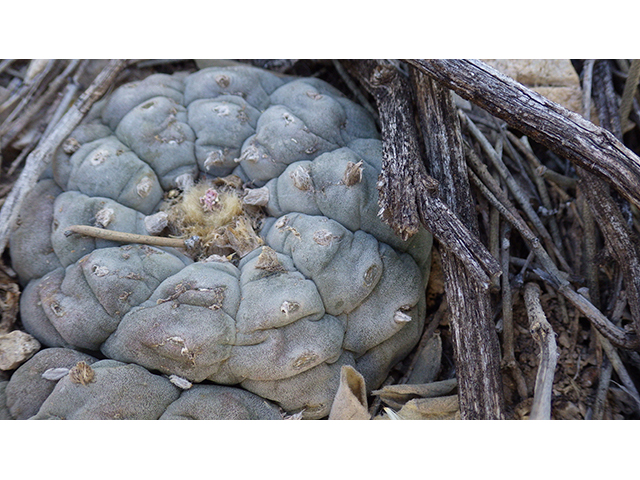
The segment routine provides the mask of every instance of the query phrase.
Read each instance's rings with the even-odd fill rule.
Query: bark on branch
[[[485,288],[489,287],[492,278],[501,274],[500,265],[479,240],[438,196],[438,182],[428,175],[420,153],[419,135],[414,118],[415,113],[408,78],[402,75],[393,64],[376,60],[345,61],[346,68],[374,95],[379,111],[382,130],[383,146],[382,171],[378,183],[381,217],[400,235],[406,239],[417,232],[421,223],[468,268],[469,274]]]
[[[551,419],[551,405],[553,381],[558,358],[558,354],[554,331],[547,319],[540,302],[541,288],[535,283],[528,283],[525,287],[524,296],[531,334],[540,348],[540,360],[535,382],[534,399],[529,419]]]
[[[443,271],[445,275],[445,290],[450,308],[450,324],[455,355],[459,388],[459,401],[462,419],[503,419],[504,406],[499,343],[492,317],[491,297],[489,291],[469,276],[464,264],[444,247],[441,251]],[[477,235],[478,229],[475,202],[471,194],[458,115],[450,91],[429,78],[412,69],[411,78],[416,96],[416,100],[430,171],[440,183],[441,197],[446,203],[462,220],[472,234]]]
[[[621,195],[640,208],[640,158],[618,140],[613,134],[531,90],[478,60],[407,60],[407,62],[440,82],[460,95],[486,110],[557,154],[570,160],[576,165],[612,183]]]

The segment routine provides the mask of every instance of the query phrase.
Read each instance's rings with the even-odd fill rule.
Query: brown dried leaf
[[[367,405],[366,390],[364,378],[351,366],[346,365],[341,368],[340,382],[329,416],[329,420],[369,420],[370,416]]]
[[[420,398],[409,401],[397,414],[401,418],[407,420],[445,420],[460,419],[460,413],[458,399],[457,395],[432,398]]]
[[[393,407],[397,409],[397,403],[405,403],[417,397],[427,398],[438,397],[450,394],[457,386],[456,378],[447,380],[425,384],[411,385],[413,384],[388,385],[379,390],[373,390],[372,395],[380,396],[381,400]],[[393,401],[395,405],[388,403]]]

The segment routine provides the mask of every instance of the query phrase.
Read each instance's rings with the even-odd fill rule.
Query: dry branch
[[[504,403],[500,364],[499,344],[492,316],[491,299],[489,291],[468,275],[465,264],[455,257],[445,247],[440,249],[445,280],[445,290],[451,314],[450,319],[458,379],[461,418],[466,419],[478,419],[502,418],[504,414]],[[465,162],[461,132],[456,109],[450,91],[442,87],[429,78],[412,69],[411,76],[430,171],[439,182],[441,198],[463,221],[471,233],[478,236],[477,217],[469,183],[467,167]]]
[[[514,345],[513,310],[512,306],[513,302],[513,295],[509,277],[510,249],[510,232],[511,226],[507,223],[503,223],[501,231],[502,242],[500,248],[500,256],[503,270],[502,285],[503,350],[502,359],[502,364],[511,374],[516,386],[519,396],[524,399],[528,397],[528,391],[525,380],[516,360]]]
[[[570,160],[579,166],[612,183],[621,195],[640,207],[640,158],[609,132],[524,86],[480,61],[474,60],[406,60],[412,65],[431,76],[460,95],[486,110],[493,115],[506,121],[510,126],[519,130],[557,154]]]
[[[504,406],[500,368],[499,344],[491,317],[489,289],[492,279],[501,273],[499,264],[477,237],[476,216],[469,188],[457,115],[448,91],[441,89],[426,95],[436,102],[429,105],[430,113],[426,117],[435,123],[422,126],[431,140],[428,145],[431,168],[440,168],[442,195],[438,194],[438,182],[429,176],[422,158],[411,87],[407,78],[392,63],[369,60],[348,62],[347,67],[363,84],[375,98],[380,114],[383,143],[383,161],[379,184],[379,201],[382,217],[399,234],[406,238],[416,232],[422,223],[440,243],[448,302],[451,309],[451,323],[459,384],[461,418],[502,418]]]
[[[71,234],[73,233],[100,239],[122,243],[131,244],[139,244],[155,246],[160,246],[178,248],[187,248],[185,240],[176,238],[153,236],[129,233],[95,227],[84,225],[73,225],[66,228],[65,234]]]
[[[553,382],[558,358],[558,354],[554,331],[548,321],[540,303],[541,288],[535,283],[527,283],[525,287],[524,296],[530,327],[531,334],[540,347],[540,359],[535,384],[534,399],[529,419],[551,419],[551,403]]]
[[[499,263],[477,237],[471,233],[465,225],[438,196],[438,183],[427,174],[421,155],[418,132],[414,119],[414,111],[409,82],[393,64],[373,60],[348,61],[345,66],[365,87],[375,97],[381,120],[383,147],[382,171],[378,182],[380,215],[399,235],[406,239],[416,233],[422,224],[467,267],[469,274],[485,288],[489,287],[492,278],[501,274]]]
[[[81,60],[70,60],[61,74],[56,77],[48,86],[47,89],[42,96],[30,104],[20,116],[10,123],[0,128],[0,134],[3,145],[7,145],[15,139],[16,137],[42,109],[44,105],[49,104],[79,64]]]

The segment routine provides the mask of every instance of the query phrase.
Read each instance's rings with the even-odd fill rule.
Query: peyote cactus
[[[288,413],[303,412],[304,418],[322,418],[328,414],[343,365],[351,365],[363,375],[370,390],[379,386],[392,366],[414,348],[423,326],[425,310],[424,292],[429,271],[431,236],[424,230],[405,242],[378,218],[376,182],[381,166],[381,142],[371,116],[327,83],[317,79],[283,78],[252,67],[207,68],[191,75],[153,75],[140,82],[124,85],[94,107],[84,122],[61,147],[50,170],[31,193],[9,242],[13,266],[25,287],[21,301],[21,319],[27,331],[48,347],[64,347],[108,357],[94,364],[95,375],[154,375],[140,367],[195,383],[189,398],[170,384],[156,383],[167,401],[152,411],[126,404],[118,410],[122,415],[177,418],[184,415],[176,404],[193,405],[216,385],[236,385],[276,404]],[[39,410],[27,410],[35,419],[56,416],[82,417],[84,397],[58,385]],[[172,246],[153,246],[73,233],[73,225],[97,226],[102,231],[174,238]],[[77,405],[72,414],[59,405]]]
[[[185,379],[155,375],[138,365],[126,364],[111,360],[99,360],[91,356],[66,348],[49,348],[38,353],[16,371],[9,382],[0,383],[0,401],[4,390],[6,397],[6,417],[20,419],[245,419],[260,419],[277,420],[283,418],[277,406],[245,390],[226,386],[208,385],[193,385]],[[0,407],[0,420],[3,413]]]

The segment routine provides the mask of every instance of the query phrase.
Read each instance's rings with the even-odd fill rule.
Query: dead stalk
[[[531,335],[540,347],[540,360],[536,378],[533,403],[529,419],[550,419],[553,381],[558,358],[558,354],[554,331],[547,319],[540,302],[541,289],[537,283],[530,282],[525,285],[524,298],[528,314]]]
[[[632,128],[633,125],[629,123],[628,118],[632,108],[634,99],[640,79],[640,59],[634,59],[631,63],[621,100],[620,107],[620,114],[622,126],[622,131],[624,132],[628,129]]]
[[[186,248],[184,240],[175,238],[151,236],[117,231],[83,225],[72,225],[67,228],[65,232],[74,233],[100,239],[129,244],[141,244],[155,246],[160,246],[178,248]]]
[[[528,398],[528,391],[524,377],[516,361],[514,350],[513,309],[513,295],[509,275],[510,256],[509,252],[510,248],[510,239],[509,241],[511,226],[507,223],[503,223],[501,230],[502,243],[500,253],[503,273],[502,278],[502,297],[503,331],[503,357],[502,362],[503,366],[509,370],[516,385],[519,396],[524,399]]]

